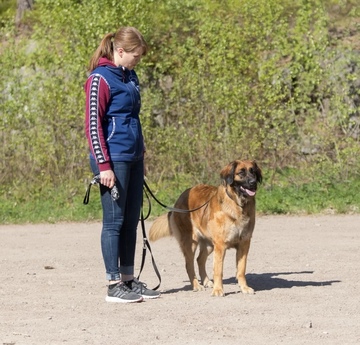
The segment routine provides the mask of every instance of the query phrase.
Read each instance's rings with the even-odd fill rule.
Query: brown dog
[[[192,212],[183,212],[172,211],[157,218],[150,229],[149,236],[150,240],[154,241],[162,237],[173,235],[178,241],[185,258],[187,272],[194,291],[202,290],[206,287],[213,287],[212,296],[224,296],[222,279],[223,275],[223,262],[226,250],[230,248],[236,248],[237,276],[238,283],[242,292],[251,294],[255,291],[247,285],[245,275],[248,252],[255,223],[255,197],[257,186],[262,180],[262,173],[255,161],[243,160],[235,160],[223,168],[220,175],[222,181],[221,185],[217,187],[201,184],[193,187],[183,192],[175,204],[175,208],[188,210],[200,208]],[[206,259],[214,251],[213,275],[214,283],[208,277],[206,271]],[[199,245],[199,252],[197,260],[202,286],[195,275],[194,261],[195,251]]]

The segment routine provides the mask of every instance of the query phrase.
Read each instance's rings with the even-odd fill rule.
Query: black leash
[[[91,186],[96,184],[100,184],[100,176],[99,174],[93,177],[88,186],[84,197],[83,204],[87,205],[89,202]],[[111,196],[114,201],[116,201],[119,197],[119,193],[117,188],[115,184],[111,189]]]
[[[206,201],[205,203],[198,207],[190,210],[186,209],[175,208],[167,206],[158,200],[152,192],[145,181],[144,182],[144,186],[149,193],[154,199],[158,204],[170,211],[180,213],[188,213],[193,212],[200,209],[208,204],[210,200]]]
[[[147,238],[145,224],[145,220],[150,216],[151,212],[151,204],[150,199],[146,191],[150,194],[153,199],[160,205],[168,210],[173,212],[186,213],[193,212],[200,209],[208,204],[209,200],[202,205],[196,208],[190,210],[175,208],[170,207],[164,204],[156,198],[144,179],[143,191],[148,201],[149,208],[146,216],[144,216],[143,207],[143,201],[142,203],[140,220],[142,229],[143,239],[143,246],[142,259],[139,273],[137,279],[139,279],[145,264],[146,254],[147,249],[150,251],[153,267],[156,274],[159,280],[159,284],[152,290],[157,290],[161,284],[161,276],[157,267],[151,248],[150,244]],[[90,194],[91,186],[100,183],[100,175],[96,175],[91,181],[87,189],[83,202],[85,205],[89,203]],[[119,197],[119,193],[115,185],[111,190],[111,195],[113,200],[116,201]]]
[[[142,204],[141,211],[141,216],[140,218],[143,236],[143,249],[141,265],[140,271],[137,278],[138,280],[143,269],[145,263],[146,253],[147,247],[151,254],[152,259],[152,263],[156,274],[159,280],[159,284],[152,290],[156,290],[160,287],[161,281],[161,277],[158,269],[155,262],[151,247],[146,235],[145,224],[145,220],[150,216],[151,210],[151,205],[150,200],[147,194],[144,188],[144,192],[147,198],[149,207],[148,214],[144,217],[143,206]],[[90,182],[88,186],[84,197],[83,204],[88,205],[90,197],[90,193],[92,185],[99,184],[100,182],[100,175],[96,175]],[[114,202],[119,198],[119,193],[117,188],[114,184],[114,186],[111,190],[111,196]]]
[[[138,280],[143,269],[145,263],[146,253],[147,247],[151,254],[152,261],[153,267],[157,276],[159,280],[159,284],[152,290],[156,290],[160,287],[161,281],[161,276],[155,262],[154,258],[149,241],[148,241],[145,228],[145,221],[151,213],[151,204],[150,199],[146,191],[148,191],[152,198],[160,205],[170,211],[174,212],[187,213],[195,211],[207,205],[209,201],[198,207],[194,209],[188,210],[176,208],[169,207],[158,200],[152,192],[144,179],[144,184],[143,188],[144,192],[148,201],[149,208],[148,213],[145,218],[143,212],[143,206],[141,209],[141,224],[143,235],[143,249],[142,260],[139,274],[137,278]]]
[[[161,276],[156,264],[155,261],[151,248],[150,244],[147,238],[145,226],[145,221],[149,216],[151,212],[151,205],[150,200],[147,194],[145,189],[144,188],[144,192],[147,198],[149,207],[148,213],[146,217],[144,217],[143,209],[142,205],[141,212],[141,216],[140,218],[143,236],[143,248],[141,265],[139,273],[137,279],[139,279],[145,263],[146,253],[147,249],[150,251],[153,267],[156,274],[159,280],[159,284],[152,290],[156,290],[160,287],[161,283]]]

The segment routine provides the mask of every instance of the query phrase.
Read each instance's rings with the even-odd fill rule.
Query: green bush
[[[336,191],[336,186],[350,186],[359,179],[360,164],[359,153],[359,70],[360,12],[358,3],[348,0],[339,4],[335,1],[307,0],[298,1],[262,0],[255,2],[251,0],[211,2],[205,0],[123,1],[118,3],[108,0],[103,1],[37,0],[34,9],[24,17],[28,29],[18,33],[11,25],[9,11],[2,11],[1,28],[3,45],[1,49],[2,83],[0,114],[0,179],[1,203],[0,222],[11,222],[17,219],[37,221],[28,216],[20,216],[18,210],[28,204],[38,215],[38,221],[49,218],[41,208],[45,197],[54,207],[64,209],[56,220],[94,217],[77,209],[90,177],[86,142],[83,129],[84,107],[83,85],[87,76],[87,63],[103,35],[122,25],[137,26],[151,45],[151,51],[137,68],[141,83],[143,100],[142,119],[147,148],[148,177],[154,189],[170,203],[175,201],[180,191],[197,182],[217,184],[220,169],[231,160],[238,158],[256,159],[267,175],[259,204],[263,212],[294,212],[304,206],[289,196],[295,191],[305,195],[307,187],[313,190],[313,206],[306,207],[306,212],[318,212],[329,207],[327,200],[338,204],[338,212],[345,212],[342,193],[324,194],[321,188],[324,180],[332,182],[326,187]],[[356,210],[360,202],[353,196],[350,201]],[[353,45],[347,44],[350,35],[354,41]]]

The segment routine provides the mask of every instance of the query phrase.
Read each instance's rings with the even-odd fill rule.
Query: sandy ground
[[[274,216],[258,217],[249,256],[247,276],[249,284],[256,290],[256,295],[245,295],[239,292],[234,276],[235,270],[235,250],[229,250],[225,258],[224,275],[226,297],[210,297],[210,289],[200,292],[191,291],[185,269],[183,259],[175,239],[167,238],[151,244],[156,263],[161,273],[162,278],[160,299],[134,304],[105,303],[106,284],[99,239],[101,225],[97,223],[77,224],[56,224],[0,226],[0,345],[95,344],[177,344],[255,344],[360,344],[360,287],[359,283],[360,263],[360,215],[346,216],[316,216],[302,217]],[[146,265],[140,278],[152,288],[159,283],[152,266],[150,253],[147,252]],[[138,272],[141,260],[142,246],[142,234],[139,228],[139,241],[136,267]],[[208,266],[211,273],[212,256]]]

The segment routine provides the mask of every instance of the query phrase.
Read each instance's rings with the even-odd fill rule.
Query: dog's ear
[[[226,185],[230,185],[233,183],[234,179],[235,170],[237,165],[237,161],[233,161],[223,168],[221,172],[220,171],[220,175],[222,182],[222,184]]]
[[[252,161],[253,165],[254,172],[256,176],[258,182],[261,183],[263,178],[261,169],[260,168],[257,164],[256,161]]]

